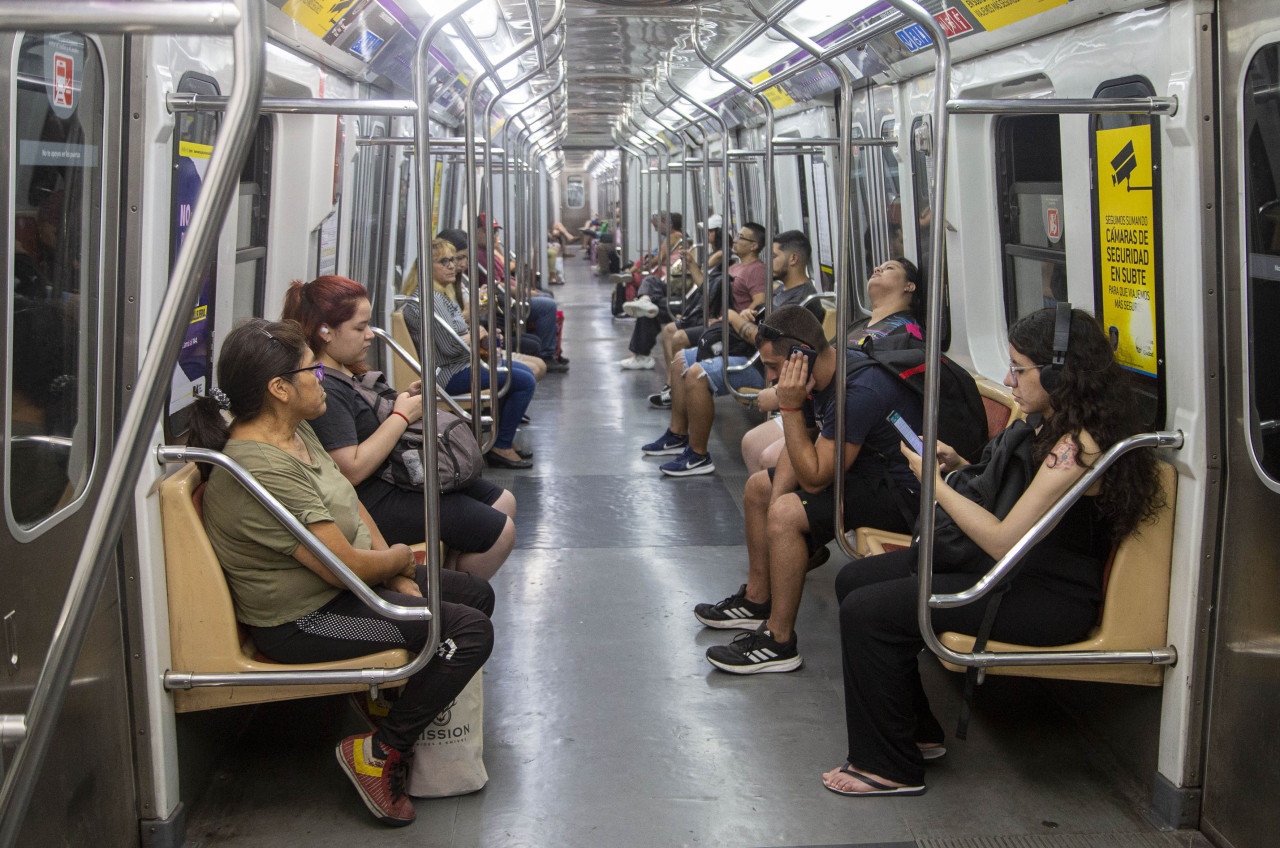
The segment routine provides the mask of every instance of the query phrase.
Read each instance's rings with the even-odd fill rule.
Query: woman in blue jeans
[[[454,259],[455,249],[449,241],[438,238],[432,241],[433,267],[433,296],[436,314],[444,319],[462,339],[462,343],[438,326],[432,327],[432,338],[436,356],[437,380],[449,394],[463,394],[470,391],[472,383],[469,346],[478,344],[487,349],[487,332],[482,326],[473,340],[462,307],[462,295]],[[532,371],[520,363],[508,361],[504,363],[510,374],[499,378],[500,387],[511,379],[511,388],[499,403],[498,432],[493,447],[487,456],[488,463],[494,467],[523,469],[532,467],[532,460],[520,454],[514,447],[514,438],[520,422],[534,394],[536,381]],[[485,366],[479,375],[481,389],[490,389],[490,370]]]

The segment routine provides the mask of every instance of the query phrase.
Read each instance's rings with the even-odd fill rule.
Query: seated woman
[[[282,319],[297,321],[317,358],[325,367],[326,410],[311,422],[315,433],[390,543],[419,544],[426,536],[423,491],[398,487],[383,476],[391,455],[408,426],[421,419],[421,381],[396,397],[393,411],[383,420],[353,386],[353,377],[369,371],[364,359],[374,336],[370,329],[371,309],[369,294],[362,284],[344,277],[322,276],[308,283],[294,281],[286,295]],[[517,505],[513,494],[480,478],[464,490],[440,495],[440,538],[449,551],[445,565],[489,580],[510,554],[515,542],[514,517]],[[383,394],[395,393],[380,375],[373,387]]]
[[[322,370],[297,323],[250,319],[237,326],[224,340],[218,365],[218,388],[195,403],[188,445],[223,451],[247,470],[347,566],[386,600],[402,606],[423,606],[428,575],[407,546],[387,542],[307,422],[327,408]],[[351,592],[224,469],[213,468],[204,496],[203,523],[230,587],[238,620],[247,625],[259,650],[274,661],[293,664],[347,659],[394,648],[421,650],[429,636],[429,622],[391,620],[370,609]],[[346,738],[337,747],[338,760],[372,814],[387,824],[406,825],[414,821],[414,807],[405,792],[408,765],[419,733],[458,696],[492,651],[494,594],[486,581],[459,571],[441,572],[441,649],[427,666],[411,676],[376,731]],[[234,416],[228,428],[222,410]]]
[[[431,334],[435,350],[436,379],[450,395],[461,395],[470,392],[472,379],[469,347],[477,343],[487,350],[488,332],[481,326],[473,341],[464,313],[462,293],[455,262],[453,245],[445,239],[438,238],[432,241],[433,267],[432,273],[435,314],[444,319],[462,339],[463,345],[438,325],[431,327]],[[536,379],[529,369],[518,362],[509,362],[512,389],[500,400],[498,430],[494,446],[487,455],[489,465],[501,468],[524,469],[533,467],[532,454],[522,455],[514,446],[515,433],[536,389]],[[413,303],[405,305],[405,319],[412,333],[421,320]],[[490,388],[490,368],[483,366],[480,377],[481,389]],[[505,385],[505,376],[498,385]]]
[[[877,339],[894,332],[911,331],[919,335],[923,331],[927,290],[920,271],[911,261],[900,256],[880,264],[872,272],[867,284],[868,298],[872,307],[872,314],[854,323],[850,328],[849,341],[851,347],[860,345],[868,339]],[[749,473],[776,466],[783,445],[782,418],[776,417],[753,428],[743,437],[741,451]],[[761,390],[756,402],[761,410],[771,412],[778,408],[775,392],[772,388]]]
[[[923,764],[941,745],[944,732],[930,711],[919,675],[916,656],[924,646],[917,621],[917,583],[914,550],[902,550],[849,563],[838,576],[848,746],[847,764],[823,774],[825,787],[844,795],[920,794],[923,790]],[[1137,431],[1127,373],[1115,362],[1105,334],[1092,316],[1081,310],[1072,311],[1065,366],[1052,368],[1056,310],[1042,310],[1018,321],[1009,331],[1010,370],[1004,381],[1026,413],[1044,416],[1033,440],[1034,478],[1002,521],[937,478],[937,502],[960,530],[991,558],[1000,559],[1113,444]],[[1113,546],[1161,507],[1153,452],[1138,449],[1122,456],[1100,481],[1065,514],[1055,530],[1029,551],[1004,596],[990,633],[991,639],[1034,646],[1069,644],[1083,638],[1098,620],[1104,565]],[[978,554],[961,564],[947,563],[932,577],[934,593],[955,593],[970,588],[991,563]],[[976,634],[982,622],[990,597],[968,605],[931,611],[934,630]],[[946,445],[937,444],[940,473],[968,464]],[[920,475],[920,457],[904,447],[916,477]]]

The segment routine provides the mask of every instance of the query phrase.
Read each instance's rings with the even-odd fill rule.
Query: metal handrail
[[[422,380],[422,369],[417,360],[386,331],[378,327],[370,326],[370,331],[407,365]],[[471,415],[460,407],[453,396],[448,394],[435,380],[431,381],[438,399],[444,401],[451,409],[455,415],[469,422],[471,421]],[[489,416],[482,416],[482,423],[489,420]]]
[[[500,95],[508,91],[496,71],[512,61],[559,28],[565,13],[565,0],[555,0],[555,10],[549,24],[545,27],[541,24],[536,0],[526,0],[530,20],[533,24],[530,35],[492,64],[466,26],[455,27],[479,54],[484,70],[468,83],[464,99],[464,138],[475,139],[475,93],[487,80],[493,80]],[[469,277],[474,280],[479,277],[477,224],[474,210],[478,207],[475,174],[477,169],[475,143],[465,145],[466,168],[467,226],[472,247],[468,254]],[[492,205],[492,191],[487,196],[487,211],[485,225],[488,281],[495,285],[496,231]],[[483,453],[490,450],[496,442],[498,429],[493,427],[487,439],[481,431],[479,423],[473,421],[473,431]],[[495,420],[500,420],[502,385],[490,388],[491,413]],[[470,291],[472,320],[479,321],[479,289],[473,286]],[[480,408],[480,381],[472,379],[472,408]],[[478,374],[480,367],[479,347],[473,347],[471,360],[472,374]],[[496,324],[496,304],[491,300],[489,305],[491,326]],[[490,336],[490,359],[496,359],[496,337]],[[487,151],[492,138],[485,137],[485,172],[487,176],[489,159]],[[422,100],[419,96],[419,113],[422,114]]]
[[[403,621],[429,620],[434,614],[429,607],[404,607],[391,603],[380,597],[246,469],[225,453],[209,449],[180,446],[158,445],[155,450],[156,459],[162,464],[206,463],[226,470],[288,531],[337,578],[367,606],[390,618]]]
[[[775,120],[775,109],[772,102],[762,92],[750,91],[753,97],[762,108],[765,120],[765,146],[762,163],[765,203],[765,242],[761,247],[761,254],[770,257],[765,263],[771,272],[772,258],[772,246],[775,236],[774,224],[777,214],[777,206],[775,192],[775,158],[774,154]],[[719,73],[744,90],[749,90],[752,84],[729,71],[724,67],[727,57],[717,60],[707,55],[702,45],[698,27],[701,15],[695,18],[693,37],[691,42],[695,52],[711,71]],[[765,307],[764,316],[767,321],[773,310],[772,273],[768,273],[769,283],[764,303]],[[733,159],[734,151],[730,150],[728,158]],[[752,11],[761,16],[751,3]],[[728,171],[723,175],[728,181]],[[726,136],[723,143],[729,142]],[[668,62],[672,59],[669,53]]]
[[[947,111],[951,114],[1017,114],[1021,115],[1040,114],[1119,114],[1165,116],[1175,116],[1179,105],[1177,96],[1157,97],[1156,96],[1124,98],[1081,98],[1053,99],[1049,98],[969,99],[952,99],[947,101]]]
[[[452,10],[432,19],[419,35],[413,58],[414,101],[417,107],[414,116],[414,131],[422,149],[416,159],[415,192],[418,210],[431,210],[434,187],[430,165],[431,143],[430,132],[431,76],[428,69],[431,44],[445,26],[477,4],[480,0],[462,0]],[[424,509],[426,536],[425,543],[428,583],[428,597],[441,597],[440,569],[439,496],[438,441],[434,438],[424,439]],[[420,271],[420,291],[433,292],[433,264],[430,260],[430,215],[420,214],[417,218],[416,234]],[[421,300],[424,319],[418,341],[421,373],[435,375],[434,345],[425,330],[435,319],[434,298],[423,296]],[[425,391],[421,395],[423,431],[427,433],[438,433],[436,407]],[[428,638],[422,652],[432,656],[439,646],[441,635],[440,616],[430,621]]]
[[[301,114],[314,115],[411,117],[417,109],[414,101],[389,99],[381,100],[307,98],[263,98],[259,114]],[[166,107],[170,113],[220,112],[226,110],[229,99],[226,95],[205,95],[186,92],[169,92],[166,96]]]
[[[837,325],[842,328],[848,324],[848,303],[851,287],[852,205],[848,198],[852,173],[852,134],[847,130],[838,136],[838,168],[836,206],[840,211],[834,254]],[[837,338],[837,358],[836,369],[837,393],[835,425],[833,492],[833,519],[837,544],[846,555],[853,557],[858,553],[846,536],[844,521],[845,476],[844,471],[845,441],[843,437],[846,412],[845,398],[848,367],[847,355],[848,335],[842,331]],[[843,127],[852,127],[853,78],[846,65],[827,50],[779,20],[771,24],[773,28],[809,54],[814,61],[827,64],[838,76],[841,91],[839,120]],[[755,0],[748,0],[748,6],[760,19],[764,17]]]
[[[188,2],[149,2],[144,7],[137,3],[89,2],[82,0],[44,0],[38,3],[27,0],[3,0],[0,4],[0,31],[52,32],[87,31],[99,34],[146,35],[224,35],[232,33],[242,20],[240,3],[229,0],[192,0]]]
[[[1014,545],[998,562],[969,589],[953,594],[929,595],[927,604],[919,608],[919,622],[925,643],[943,660],[958,665],[981,668],[1003,665],[1149,664],[1171,665],[1177,662],[1177,650],[1172,646],[1147,650],[1109,651],[955,652],[943,645],[932,629],[931,608],[954,608],[972,603],[987,595],[1005,579],[1028,551],[1049,534],[1071,507],[1095,485],[1119,457],[1135,449],[1164,447],[1180,449],[1185,442],[1182,431],[1165,431],[1134,435],[1115,443],[1086,472]]]
[[[721,158],[723,170],[723,232],[727,232],[733,225],[730,216],[730,182],[728,178],[728,163],[729,137],[727,121],[709,105],[697,99],[676,83],[668,61],[667,69],[667,83],[676,93],[721,127]],[[721,318],[725,328],[722,332],[722,364],[726,374],[725,386],[732,396],[748,401],[752,395],[738,391],[728,380],[728,370],[730,366],[729,343],[728,334],[731,330],[728,323],[728,315],[730,304],[731,279],[729,273],[730,250],[726,247],[722,249]],[[710,311],[708,307],[704,312],[709,323]],[[772,245],[760,245],[762,253]]]
[[[386,617],[401,621],[427,621],[434,617],[431,604],[439,605],[439,599],[428,599],[428,607],[407,607],[391,603],[377,594],[311,532],[273,495],[245,469],[224,453],[207,449],[160,445],[156,449],[156,457],[162,464],[194,462],[212,464],[227,471],[350,591],[368,607]],[[406,678],[426,666],[432,655],[424,652],[400,667],[335,670],[242,672],[191,672],[167,670],[163,675],[163,684],[167,690],[244,685],[248,686],[353,683],[375,686]]]
[[[235,73],[227,119],[220,127],[189,230],[179,250],[143,361],[103,481],[101,490],[42,669],[36,681],[27,712],[27,732],[0,787],[0,847],[14,844],[52,736],[100,591],[116,555],[116,543],[133,500],[126,495],[137,479],[148,451],[147,435],[154,431],[180,351],[180,343],[236,188],[257,122],[257,110],[265,74],[265,39],[261,0],[235,0],[239,13],[232,39]],[[185,16],[202,4],[180,3],[129,4],[128,15],[139,23],[124,31],[123,4],[88,4],[50,1],[38,4],[9,2],[0,7],[0,28],[17,27],[143,32],[173,28],[174,16]],[[215,35],[226,31],[228,15],[209,22],[204,31]]]
[[[491,174],[489,153],[493,148],[492,142],[494,135],[492,124],[494,108],[499,101],[546,70],[547,55],[541,43],[543,39],[550,36],[561,23],[563,15],[563,6],[560,16],[555,16],[545,29],[534,28],[542,37],[533,39],[541,63],[500,88],[486,104],[483,139],[487,175]],[[486,218],[489,237],[487,253],[490,283],[497,289],[493,274],[495,259],[496,228],[492,226],[494,218],[493,192],[492,188],[486,195],[487,214]],[[509,296],[521,286],[521,258],[517,249],[515,264],[507,269],[506,284]],[[504,218],[511,227],[509,212],[510,186],[509,175],[505,167],[502,172],[504,180]],[[490,387],[491,398],[505,398],[515,384],[509,379],[500,385]],[[511,309],[503,312],[503,337],[507,342],[510,350],[517,350],[511,345]],[[493,328],[497,322],[497,297],[490,297],[488,303],[488,325]],[[498,349],[496,334],[490,334],[490,361],[496,360]],[[550,60],[559,61],[565,42],[563,36]],[[487,443],[481,445],[484,450],[496,443],[497,431],[495,427],[491,432]],[[473,288],[471,292],[473,315],[478,307],[478,291]],[[555,121],[556,109],[548,109],[545,117]],[[468,137],[474,137],[474,127],[469,124]],[[493,414],[496,419],[499,411],[494,405]],[[531,12],[537,7],[529,0]],[[514,228],[518,239],[520,228]],[[504,126],[511,124],[509,118]]]
[[[536,240],[534,215],[521,216],[524,241],[523,249],[517,249],[517,265],[515,277],[518,295],[525,301],[529,300],[532,277],[540,268],[544,252],[533,249]],[[530,100],[513,114],[503,128],[504,139],[509,138],[510,127],[519,119],[524,126],[517,135],[516,144],[525,147],[525,154],[529,152],[527,137],[533,133],[532,125],[525,120],[524,113],[550,99],[558,92],[562,92],[567,103],[566,74],[565,62],[561,59],[557,64],[557,75],[550,87]],[[526,193],[532,190],[532,170],[524,160],[521,165],[520,179],[515,182],[523,200],[527,200]],[[514,341],[509,349],[517,351],[524,329],[524,321],[517,323]],[[530,258],[533,267],[524,267],[525,256]],[[509,206],[510,192],[506,191],[503,199]],[[531,207],[528,202],[521,202],[519,208],[526,209]],[[504,217],[510,221],[510,208],[504,210]],[[507,334],[511,338],[511,329],[508,325]],[[508,285],[509,300],[513,299]],[[553,113],[549,108],[547,115]],[[520,139],[521,134],[527,138]]]

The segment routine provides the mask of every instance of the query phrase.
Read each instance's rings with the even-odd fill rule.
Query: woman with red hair
[[[421,380],[396,397],[392,413],[382,420],[354,387],[353,378],[368,371],[365,357],[374,336],[370,328],[372,313],[368,291],[362,284],[341,276],[322,276],[310,282],[293,281],[286,295],[282,319],[298,321],[314,354],[325,367],[324,386],[329,399],[324,413],[310,423],[321,443],[339,467],[390,544],[421,542],[426,537],[423,492],[389,483],[384,472],[392,452],[407,428],[421,418]],[[449,550],[446,565],[486,579],[491,578],[514,548],[516,503],[513,494],[481,478],[463,491],[440,495],[440,538]],[[374,388],[386,394],[393,391],[380,374],[373,381]]]

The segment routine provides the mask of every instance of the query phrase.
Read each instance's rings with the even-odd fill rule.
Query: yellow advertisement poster
[[[774,108],[782,108],[796,103],[780,86],[774,86],[762,92]],[[771,75],[768,71],[764,71],[748,79],[753,83],[759,83],[768,79]]]
[[[1155,302],[1157,250],[1154,216],[1153,169],[1150,126],[1141,125],[1096,131],[1096,148],[1100,266],[1102,299],[1099,305],[1102,322],[1114,348],[1117,361],[1129,369],[1157,377],[1157,350]]]
[[[963,0],[964,4],[980,24],[989,31],[1020,21],[1053,8],[1067,5],[1070,0]]]
[[[443,169],[443,163],[436,161],[434,169],[431,208],[432,223],[431,228],[431,233],[435,233],[439,232],[439,222]]]
[[[210,158],[213,149],[212,145],[203,144],[182,140],[179,143],[179,156],[194,159],[202,159],[206,160]]]
[[[288,0],[281,10],[319,37],[323,38],[332,29],[351,6],[353,0]]]

